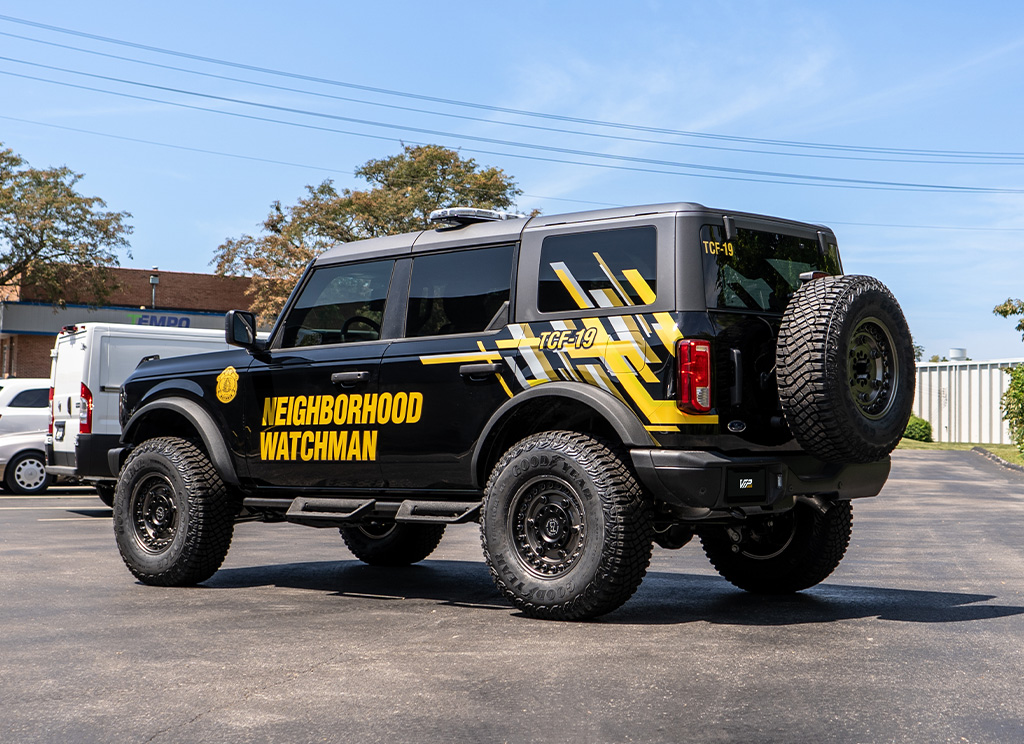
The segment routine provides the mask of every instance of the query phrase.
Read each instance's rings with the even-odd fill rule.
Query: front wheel
[[[483,554],[495,582],[502,594],[527,615],[547,619],[580,620],[595,617],[618,608],[636,591],[645,574],[652,552],[652,516],[633,474],[607,445],[584,434],[566,431],[553,431],[532,435],[513,446],[496,464],[487,484],[481,519]]]
[[[701,532],[701,541],[706,554],[719,574],[736,586],[750,592],[764,594],[787,594],[810,588],[827,578],[839,564],[849,544],[852,526],[852,504],[848,501],[825,502],[814,499],[802,499],[789,512],[752,519],[726,527],[708,528]]]
[[[114,503],[114,530],[119,551],[127,567],[142,583],[164,586],[184,586],[199,583],[211,577],[221,565],[230,545],[238,501],[225,485],[205,454],[189,441],[172,437],[149,439],[132,451],[119,476]]]

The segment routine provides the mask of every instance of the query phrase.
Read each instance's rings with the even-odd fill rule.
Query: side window
[[[315,270],[286,318],[281,346],[285,348],[379,340],[388,289],[394,264],[392,259],[365,263],[329,266]]]
[[[653,225],[633,228],[550,236],[544,239],[541,250],[541,264],[539,273],[538,310],[542,312],[560,312],[584,309],[650,305],[656,298],[657,231]]]
[[[513,245],[415,257],[413,262],[406,330],[406,337],[414,337],[479,332],[488,328],[500,313],[507,313],[507,303],[510,295],[513,254]]]
[[[8,407],[14,408],[47,408],[49,404],[49,388],[33,389],[23,391],[15,395]]]

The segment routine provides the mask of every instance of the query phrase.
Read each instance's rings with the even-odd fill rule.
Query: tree
[[[250,293],[253,299],[251,309],[265,320],[277,315],[307,262],[334,244],[428,228],[427,217],[432,210],[452,206],[471,206],[494,209],[510,209],[521,192],[512,178],[496,167],[481,167],[472,159],[464,159],[455,151],[435,145],[405,146],[400,154],[367,162],[354,172],[372,185],[368,190],[336,189],[331,179],[306,188],[306,193],[295,205],[284,207],[276,200],[262,225],[263,235],[230,238],[217,248],[212,262],[219,275],[251,275]]]
[[[0,147],[0,288],[19,286],[31,289],[36,297],[57,304],[86,301],[93,303],[101,302],[117,287],[107,267],[119,265],[118,251],[123,248],[130,257],[128,238],[133,229],[126,221],[131,216],[128,212],[105,212],[106,203],[100,198],[83,196],[75,188],[83,176],[64,166],[44,169],[33,168],[10,149]]]
[[[925,349],[923,345],[913,344],[913,349],[914,353],[915,361],[919,362],[922,360]]]
[[[1004,317],[1008,317],[1018,315],[1024,316],[1024,300],[1008,298],[1007,300],[994,308],[993,312]],[[1022,333],[1022,339],[1024,339],[1024,317],[1017,324],[1016,329]]]

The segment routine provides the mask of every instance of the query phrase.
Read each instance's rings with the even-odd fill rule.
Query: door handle
[[[497,374],[501,371],[502,367],[501,363],[479,363],[475,364],[464,364],[459,367],[459,372],[463,377],[480,378]]]
[[[359,383],[363,383],[369,380],[370,374],[368,371],[352,371],[348,372],[337,372],[331,374],[331,383],[345,387],[352,387]]]

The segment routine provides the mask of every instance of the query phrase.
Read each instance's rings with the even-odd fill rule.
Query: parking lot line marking
[[[0,506],[0,511],[21,510],[59,510],[68,511],[74,509],[88,509],[103,510],[109,508],[104,506],[96,507],[68,506]]]
[[[36,521],[43,521],[47,522],[52,521],[91,521],[95,522],[97,519],[104,520],[112,520],[112,514],[108,516],[82,517],[60,518],[40,518]]]
[[[87,494],[83,495],[38,495],[34,496],[28,495],[15,496],[11,495],[0,496],[0,501],[11,500],[39,500],[48,499],[52,500],[65,499],[95,499],[99,497],[95,494]]]

